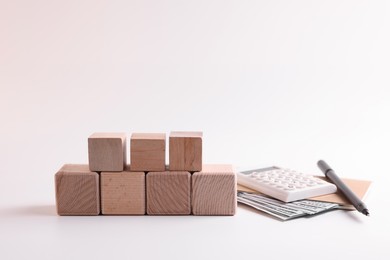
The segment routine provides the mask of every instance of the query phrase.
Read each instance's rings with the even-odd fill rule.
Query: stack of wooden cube
[[[89,165],[66,164],[56,173],[55,178],[57,213],[61,215],[176,215],[234,215],[236,211],[236,192],[236,176],[231,165],[202,165],[202,132],[171,132],[169,138],[169,166],[165,165],[166,155],[166,135],[162,133],[132,133],[130,143],[130,165],[127,165],[126,144],[126,133],[95,133],[88,138]]]

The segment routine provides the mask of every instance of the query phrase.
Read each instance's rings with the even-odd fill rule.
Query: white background
[[[390,197],[389,157],[390,137],[390,1],[331,0],[327,1],[300,0],[238,1],[56,1],[0,0],[0,259],[145,258],[154,259],[234,259],[247,257],[263,259],[329,259],[333,258],[364,259],[390,259],[390,254],[386,248],[390,237],[389,211]],[[230,163],[238,166],[261,165],[277,165],[319,175],[316,164],[317,159],[326,159],[340,176],[374,180],[367,202],[372,215],[368,218],[356,212],[337,211],[310,218],[281,222],[240,205],[235,217],[58,217],[55,213],[54,190],[54,173],[65,163],[87,163],[87,137],[94,132],[104,131],[125,132],[167,132],[173,130],[200,130],[204,132],[204,163]]]

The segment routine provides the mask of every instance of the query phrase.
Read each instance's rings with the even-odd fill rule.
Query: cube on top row
[[[89,166],[91,171],[122,171],[127,163],[126,148],[126,133],[94,133],[88,138]],[[166,137],[165,133],[132,133],[130,144],[130,163],[131,171],[166,171],[165,163],[166,153]],[[200,171],[202,168],[202,132],[171,132],[169,139],[169,170],[174,171]]]
[[[166,137],[165,133],[133,133],[131,137],[130,146],[130,157],[131,161],[130,166],[131,171],[165,171]]]
[[[202,132],[171,132],[169,140],[169,150],[170,148],[169,157],[169,170],[174,171],[179,171],[183,170],[188,171],[200,171],[202,168]]]
[[[126,133],[93,133],[88,139],[89,167],[91,171],[123,171],[124,167],[126,164]]]

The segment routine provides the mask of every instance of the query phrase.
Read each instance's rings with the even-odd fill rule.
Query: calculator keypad
[[[331,193],[337,191],[336,187],[332,184],[315,177],[297,172],[293,170],[277,168],[268,169],[266,170],[260,169],[238,174],[238,182],[243,185],[284,201],[291,201]]]

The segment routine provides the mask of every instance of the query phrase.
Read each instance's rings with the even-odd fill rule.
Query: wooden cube
[[[202,132],[171,132],[169,140],[169,164],[170,170],[175,171],[190,171],[190,172],[202,170]]]
[[[95,172],[90,172],[88,165],[83,165],[65,164],[55,175],[55,181],[56,201],[57,211],[58,215],[98,215],[100,211],[99,184],[99,175]]]
[[[145,172],[130,172],[128,168],[122,172],[103,172],[100,174],[101,192],[101,202],[102,214],[107,215],[145,215],[145,210],[146,199],[145,192]]]
[[[123,171],[124,167],[126,164],[126,133],[93,133],[88,139],[89,163],[89,167],[91,171]]]
[[[194,215],[235,215],[237,204],[237,193],[236,176],[231,165],[203,165],[201,172],[195,172],[192,176],[192,211]]]
[[[191,173],[182,171],[172,172],[165,171],[167,172],[150,172],[146,175],[147,197],[147,214],[152,215],[189,215],[191,211],[190,200]]]
[[[162,133],[133,133],[131,137],[130,156],[131,164],[130,166],[132,171],[165,171],[166,138],[166,134]]]

